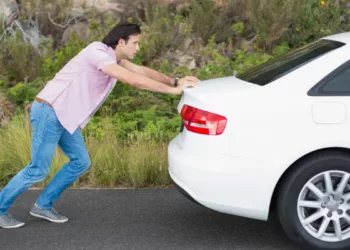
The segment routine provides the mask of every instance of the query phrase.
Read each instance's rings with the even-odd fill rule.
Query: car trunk
[[[225,127],[227,122],[229,122],[229,111],[232,110],[233,101],[235,101],[235,95],[244,91],[255,88],[262,88],[260,86],[240,80],[235,77],[225,77],[201,82],[198,87],[185,89],[182,97],[178,106],[179,113],[183,112],[184,105],[193,107],[193,108],[201,110],[199,114],[193,116],[190,122],[184,118],[184,113],[181,114],[182,119],[178,143],[182,147],[186,145],[196,145],[197,148],[205,146],[207,150],[210,145],[221,151],[220,148],[225,147],[225,144],[223,143],[224,137],[220,136],[221,134],[217,128]],[[196,121],[194,118],[196,116]]]
[[[260,86],[241,80],[233,76],[227,77],[209,80],[204,81],[200,83],[198,87],[185,89],[182,97],[177,108],[180,113],[184,104],[192,105],[197,107],[203,109],[207,108],[214,111],[226,106],[228,102],[232,99],[233,95],[240,91],[246,90],[252,88],[260,88]]]

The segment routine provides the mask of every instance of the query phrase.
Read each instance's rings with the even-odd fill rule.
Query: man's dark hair
[[[128,42],[130,34],[131,35],[136,35],[141,34],[141,30],[139,26],[137,24],[127,23],[120,23],[122,24],[118,24],[113,28],[112,28],[105,38],[101,42],[115,49],[120,39],[126,40],[126,44]]]

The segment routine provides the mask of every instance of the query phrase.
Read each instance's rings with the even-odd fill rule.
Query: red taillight
[[[184,125],[186,129],[192,132],[201,134],[210,135],[219,135],[223,133],[226,127],[227,121],[226,117],[206,111],[199,109],[193,107],[188,105],[184,105],[181,111],[181,115]]]

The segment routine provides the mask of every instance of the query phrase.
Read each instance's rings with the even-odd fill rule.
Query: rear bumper
[[[278,179],[274,180],[269,173],[268,168],[271,163],[264,163],[249,159],[235,158],[229,156],[217,154],[196,155],[190,154],[178,145],[178,137],[170,142],[168,149],[169,173],[172,179],[179,188],[180,192],[190,199],[195,201],[209,208],[220,212],[262,220],[267,220],[272,193]]]
[[[188,199],[193,202],[199,205],[203,205],[199,203],[188,193],[180,186],[173,180],[175,184],[175,186],[179,192],[183,195]]]

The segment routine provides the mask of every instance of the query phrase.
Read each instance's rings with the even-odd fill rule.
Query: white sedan
[[[350,33],[342,33],[323,38],[313,43],[267,62],[240,75],[204,81],[198,87],[185,90],[178,107],[182,120],[182,126],[179,135],[170,142],[168,149],[169,172],[171,177],[183,194],[208,208],[225,213],[262,220],[269,220],[271,211],[276,210],[280,222],[287,235],[304,247],[312,249],[350,249]]]

